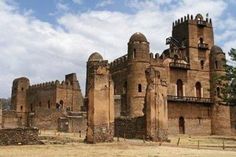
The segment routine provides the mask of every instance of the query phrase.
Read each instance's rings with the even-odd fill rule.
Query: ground
[[[84,134],[81,138],[78,133],[60,133],[53,131],[41,131],[40,139],[45,143],[44,145],[12,146],[0,146],[0,157],[72,157],[76,156],[83,157],[89,157],[93,156],[100,157],[109,157],[113,156],[120,157],[183,157],[220,157],[224,156],[231,157],[236,157],[236,137],[205,136],[194,136],[182,135],[170,136],[171,143],[161,143],[149,142],[141,140],[125,140],[120,138],[118,142],[116,137],[113,143],[87,144],[83,143]],[[177,145],[179,139],[179,147]],[[199,149],[198,146],[198,140],[199,142]]]

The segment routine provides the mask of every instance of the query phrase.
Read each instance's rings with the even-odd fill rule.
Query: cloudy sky
[[[215,43],[223,48],[224,52],[228,52],[231,47],[236,47],[236,0],[128,0],[0,0],[0,65],[1,69],[0,74],[0,97],[9,97],[11,93],[11,87],[13,79],[18,77],[25,76],[30,78],[31,84],[55,80],[63,80],[65,74],[76,72],[84,93],[86,64],[87,58],[92,52],[97,51],[101,53],[105,59],[112,60],[126,53],[129,37],[135,32],[143,32],[151,44],[150,48],[153,53],[160,53],[166,48],[165,41],[166,37],[171,36],[171,29],[173,21],[188,14],[194,14],[201,13],[204,17],[208,12],[210,19],[212,17],[215,34]]]

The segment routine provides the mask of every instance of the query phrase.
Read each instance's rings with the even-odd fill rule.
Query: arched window
[[[142,92],[142,85],[140,84],[138,84],[138,92]]]
[[[199,82],[197,82],[195,86],[196,90],[196,97],[201,98],[201,83]]]
[[[204,60],[202,60],[200,61],[201,67],[201,69],[204,69]]]
[[[178,79],[176,85],[177,83],[177,95],[178,97],[182,97],[183,95],[183,84],[182,80]]]
[[[220,87],[218,87],[216,88],[217,96],[218,97],[220,97]]]

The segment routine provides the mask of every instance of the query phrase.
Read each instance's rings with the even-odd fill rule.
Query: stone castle
[[[81,107],[87,114],[87,131],[86,141],[93,143],[105,141],[112,141],[113,136],[132,138],[147,138],[155,141],[168,139],[168,134],[181,134],[208,135],[212,134],[221,135],[228,135],[236,133],[236,107],[229,106],[222,101],[221,84],[214,79],[216,76],[225,75],[225,55],[221,48],[214,44],[214,36],[212,23],[211,19],[204,19],[200,13],[195,16],[188,15],[174,22],[172,30],[172,36],[166,39],[166,44],[170,46],[161,55],[150,53],[149,43],[146,37],[141,33],[135,33],[129,38],[127,54],[110,62],[106,60],[97,52],[91,54],[87,62],[87,73],[85,98],[83,99],[77,79],[75,74],[66,75],[65,81],[61,83],[59,81],[30,86],[28,78],[20,78],[13,81],[12,94],[12,104],[19,118],[24,119],[22,125],[38,126],[48,128],[51,123],[55,124],[53,128],[64,128],[65,124],[64,121],[71,123],[68,117],[73,117],[82,112]],[[59,112],[61,109],[67,113],[63,115],[52,116],[47,119],[48,122],[42,123],[44,118]],[[75,124],[81,127],[85,122],[77,121]],[[57,119],[61,119],[61,123],[56,125],[59,120]],[[47,116],[44,114],[50,111]]]

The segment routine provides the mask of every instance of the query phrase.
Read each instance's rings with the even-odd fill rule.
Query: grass
[[[97,157],[109,157],[113,156],[120,157],[183,157],[212,157],[210,156],[219,157],[225,156],[230,157],[235,157],[236,155],[236,137],[205,136],[196,136],[178,135],[169,137],[171,141],[170,143],[163,143],[160,147],[159,143],[151,142],[145,142],[145,143],[141,140],[125,140],[121,138],[119,142],[117,142],[115,137],[113,143],[87,144],[83,143],[84,135],[80,138],[78,133],[58,133],[54,131],[41,131],[40,139],[46,144],[42,145],[8,146],[0,146],[0,157],[76,157],[89,157],[93,156]],[[226,146],[225,150],[222,149],[222,143],[223,139]],[[197,144],[198,139],[200,142],[200,149],[198,149]],[[180,138],[180,142],[178,148],[176,144],[177,144],[178,138]],[[235,148],[227,148],[227,145],[235,147]]]

